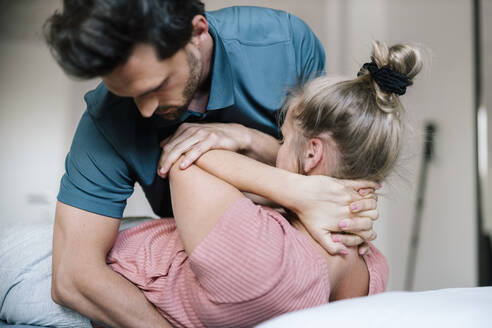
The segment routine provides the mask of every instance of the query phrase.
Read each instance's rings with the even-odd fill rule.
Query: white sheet
[[[410,328],[435,327],[439,328],[492,327],[492,287],[479,287],[475,288],[459,288],[420,292],[391,292],[365,297],[331,303],[323,306],[287,314],[271,320],[257,327],[266,328],[315,327],[333,328],[337,327],[350,328],[354,327],[395,328]]]

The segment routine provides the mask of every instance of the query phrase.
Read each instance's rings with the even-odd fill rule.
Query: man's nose
[[[147,118],[151,117],[159,105],[157,98],[151,98],[153,99],[149,99],[143,100],[135,99],[135,102],[138,109],[143,117]]]

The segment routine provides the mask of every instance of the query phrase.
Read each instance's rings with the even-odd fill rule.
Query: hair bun
[[[406,87],[410,85],[410,82],[406,76],[394,71],[386,66],[381,68],[378,67],[376,63],[373,62],[369,63],[365,63],[359,72],[357,76],[363,75],[368,70],[371,76],[381,89],[386,92],[390,93],[394,93],[398,95],[404,95],[406,92]]]
[[[372,62],[376,64],[379,69],[387,68],[398,74],[405,76],[408,82],[407,86],[412,86],[414,77],[421,71],[423,63],[420,48],[407,44],[397,44],[388,48],[384,43],[374,40],[371,58]],[[377,103],[382,111],[389,113],[399,113],[402,107],[397,94],[390,89],[380,87],[373,77],[372,82],[376,92]],[[367,69],[361,73],[365,75],[370,73]]]

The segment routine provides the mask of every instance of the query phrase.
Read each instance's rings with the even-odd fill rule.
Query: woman
[[[393,168],[399,153],[402,133],[401,120],[402,106],[399,99],[422,66],[419,51],[407,45],[396,45],[389,48],[375,41],[372,56],[372,62],[364,65],[356,79],[334,83],[324,76],[314,80],[289,97],[284,110],[286,114],[282,128],[283,138],[275,169],[238,154],[220,150],[213,150],[203,155],[193,166],[183,171],[175,164],[170,173],[170,183],[175,220],[162,220],[146,223],[121,233],[107,259],[111,267],[142,289],[145,295],[173,325],[180,327],[218,326],[223,327],[252,326],[282,313],[319,305],[335,300],[383,292],[386,286],[388,270],[384,256],[371,245],[371,252],[361,257],[353,247],[344,256],[328,254],[305,229],[302,222],[310,216],[305,202],[316,202],[303,198],[303,190],[287,194],[295,182],[313,175],[324,175],[347,179],[369,179],[376,185],[384,180]],[[270,208],[257,206],[240,192],[250,192],[267,198],[293,211],[282,214]],[[345,235],[338,234],[332,237],[340,242]]]

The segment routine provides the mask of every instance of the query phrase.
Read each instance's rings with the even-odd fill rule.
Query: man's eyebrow
[[[162,80],[162,81],[158,86],[153,88],[150,90],[144,92],[137,96],[137,98],[143,97],[153,92],[158,90],[159,89],[167,82],[168,78],[169,77],[167,77]]]

